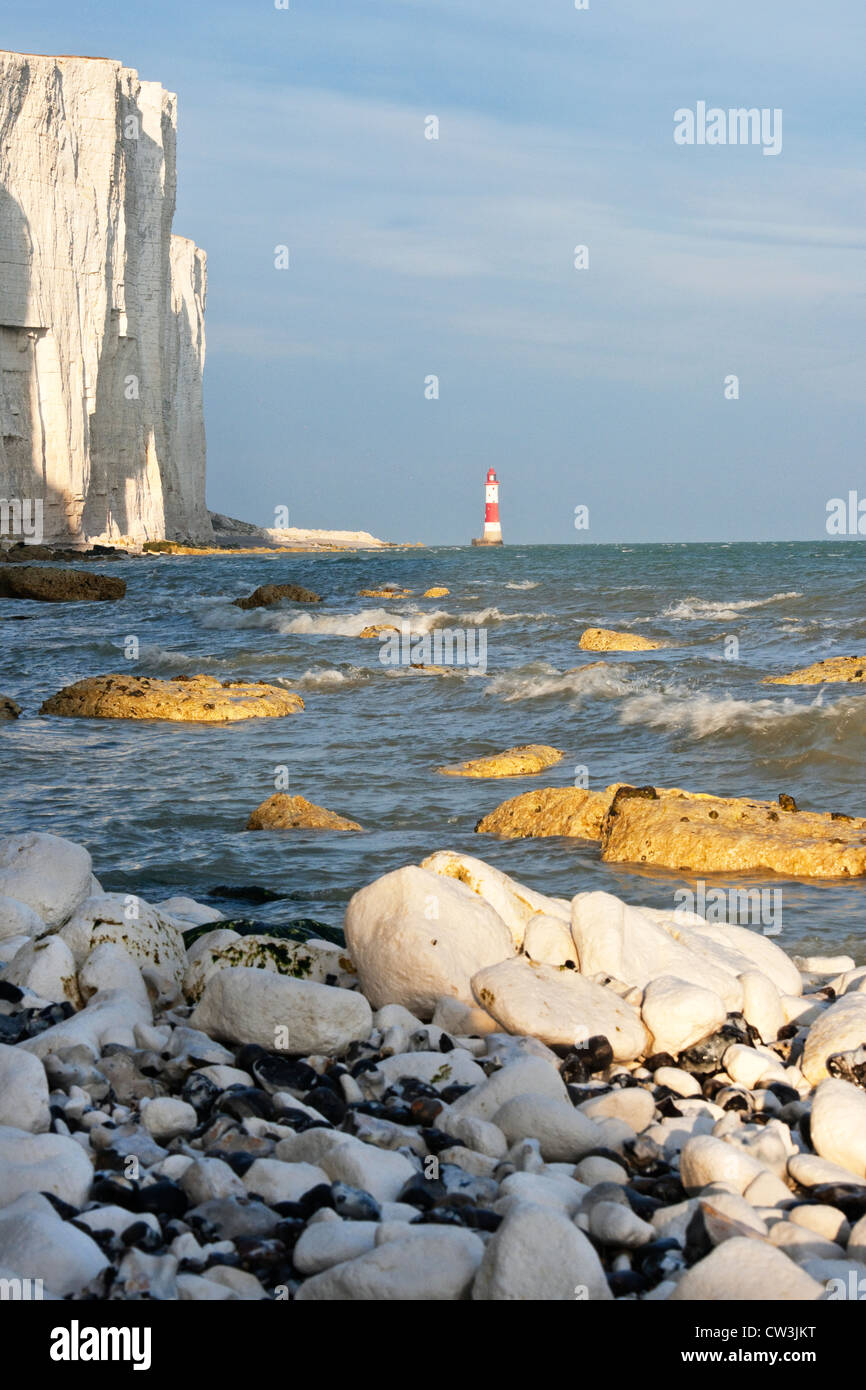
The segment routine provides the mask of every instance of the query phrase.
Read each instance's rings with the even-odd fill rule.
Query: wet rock
[[[125,597],[127,583],[118,577],[95,574],[81,570],[16,564],[15,566],[0,566],[0,598],[13,599],[26,599],[44,602],[115,601]]]
[[[177,677],[171,680],[115,674],[85,678],[64,688],[43,703],[39,714],[69,717],[220,723],[265,717],[283,717],[304,709],[301,696],[277,686],[239,681],[221,682],[213,677],[202,675]]]
[[[588,628],[583,632],[579,641],[579,646],[582,650],[599,651],[629,651],[656,650],[665,645],[639,635],[600,628]]]
[[[268,606],[287,601],[297,603],[322,603],[322,597],[315,592],[295,584],[267,584],[257,588],[249,595],[233,600],[233,605],[245,610]]]
[[[836,683],[862,683],[866,678],[866,658],[854,657],[833,657],[820,660],[805,668],[801,668],[787,674],[765,678],[764,683],[796,685]]]
[[[606,816],[602,832],[602,859],[609,863],[648,863],[697,872],[739,873],[769,870],[791,877],[840,877],[862,875],[866,870],[865,819],[841,823],[826,813],[781,811],[771,803],[743,798],[710,797],[670,791],[653,800],[630,799],[623,803],[616,816]]]
[[[311,802],[300,796],[290,796],[283,793],[275,793],[257,807],[251,814],[246,826],[247,831],[266,830],[281,830],[297,828],[309,828],[348,831],[359,831],[364,828],[356,822]]]
[[[479,820],[475,827],[476,833],[498,835],[504,838],[567,836],[598,840],[601,834],[601,826],[610,800],[606,794],[575,787],[557,787],[533,790],[507,800]]]
[[[456,765],[438,767],[437,772],[447,775],[473,778],[516,777],[531,775],[554,765],[565,756],[562,751],[546,745],[529,744],[512,747],[500,753],[466,761]]]

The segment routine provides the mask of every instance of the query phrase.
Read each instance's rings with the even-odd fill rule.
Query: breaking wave
[[[798,591],[778,592],[764,599],[732,601],[726,602],[701,599],[693,596],[672,604],[665,609],[662,616],[682,620],[711,620],[734,619],[742,612],[785,600],[800,598],[804,595]]]
[[[548,697],[581,697],[612,699],[621,697],[633,691],[634,685],[623,672],[622,667],[600,662],[563,671],[545,663],[536,663],[500,674],[491,680],[488,691],[500,696],[504,702],[538,699]]]
[[[342,669],[327,667],[311,668],[295,681],[288,684],[293,687],[307,690],[322,689],[335,689],[362,684],[370,679],[371,672],[363,668],[351,666]]]
[[[826,703],[822,694],[803,704],[789,697],[779,700],[765,698],[752,701],[727,696],[681,695],[668,691],[635,694],[624,702],[620,712],[620,723],[626,727],[638,725],[651,729],[680,734],[697,741],[719,735],[753,734],[768,735],[780,732],[789,740],[801,732],[811,735],[816,732],[816,723],[832,735],[848,737],[866,731],[866,700],[856,696],[845,696],[833,703]]]

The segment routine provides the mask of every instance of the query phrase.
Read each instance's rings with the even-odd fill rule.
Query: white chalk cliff
[[[97,540],[210,537],[211,527],[205,503],[205,440],[202,399],[206,257],[191,241],[171,234],[176,184],[177,98],[114,60],[4,53],[0,53],[0,499],[42,499],[45,539]]]

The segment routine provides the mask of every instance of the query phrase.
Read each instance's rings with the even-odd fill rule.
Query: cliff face
[[[205,502],[205,443],[202,402],[206,260],[203,252],[171,231],[175,202],[176,98],[156,83],[140,81],[136,72],[110,60],[0,53],[0,499],[42,500],[45,539],[208,538],[212,533]]]

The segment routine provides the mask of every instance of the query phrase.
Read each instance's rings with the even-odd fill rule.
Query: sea
[[[637,904],[672,909],[685,891],[776,890],[772,936],[788,953],[861,955],[866,927],[866,880],[791,880],[770,874],[697,878],[666,869],[602,864],[597,844],[568,838],[504,840],[474,832],[477,821],[504,800],[536,787],[629,782],[772,800],[787,792],[801,808],[866,815],[866,686],[765,686],[764,678],[833,655],[866,654],[866,544],[831,542],[437,547],[341,553],[178,556],[121,559],[93,567],[127,579],[127,597],[116,603],[39,604],[0,599],[0,692],[23,706],[20,720],[1,723],[0,823],[3,833],[40,829],[87,844],[105,890],[138,893],[153,902],[180,892],[267,929],[310,919],[339,930],[349,896],[376,877],[444,848],[477,855],[538,890],[559,896],[600,888]],[[198,673],[281,684],[303,695],[305,710],[291,717],[218,725],[49,718],[37,714],[44,698],[78,678],[110,672],[166,677]],[[276,790],[285,790],[361,822],[363,834],[306,830],[247,832],[250,811]],[[437,768],[528,742],[550,744],[566,753],[560,764],[532,777],[478,780],[443,776]],[[358,636],[375,623],[417,634],[464,633],[464,662],[430,674],[408,663],[434,659],[422,648]],[[623,629],[669,644],[657,651],[597,655],[577,645],[587,626]],[[292,582],[316,590],[324,602],[243,611],[231,602],[261,584]],[[402,598],[363,598],[358,590],[391,584],[413,591]],[[422,598],[430,586],[446,587],[447,597]]]

